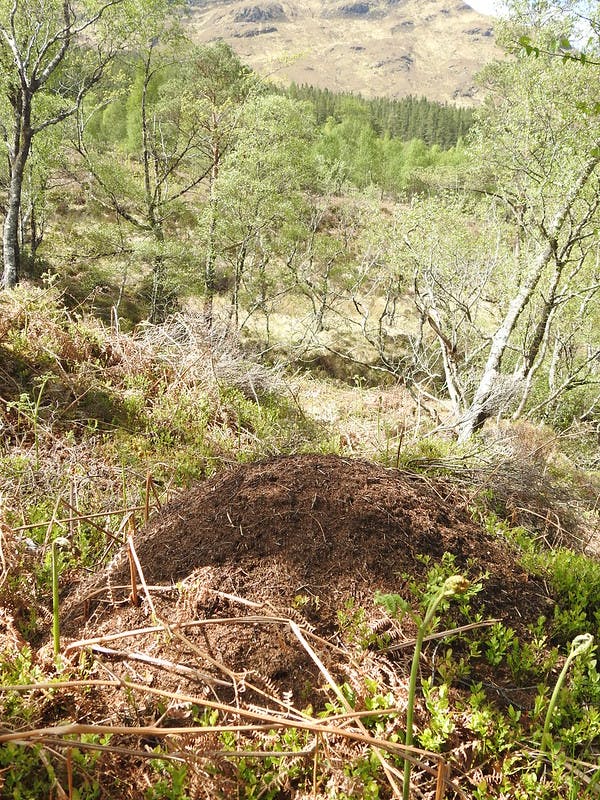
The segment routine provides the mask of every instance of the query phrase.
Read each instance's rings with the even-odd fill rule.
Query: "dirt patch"
[[[193,488],[161,511],[147,528],[138,532],[135,544],[147,584],[172,588],[151,590],[157,614],[163,621],[184,623],[197,620],[198,626],[185,629],[185,639],[158,643],[156,635],[126,639],[110,646],[138,650],[152,641],[152,656],[187,664],[221,679],[229,672],[244,676],[276,697],[292,692],[295,703],[318,702],[322,677],[289,625],[277,620],[293,618],[307,630],[342,645],[339,611],[349,620],[352,636],[366,636],[385,627],[384,613],[373,601],[375,592],[397,592],[409,597],[407,580],[424,580],[428,568],[446,553],[454,554],[457,568],[472,575],[487,573],[483,591],[474,602],[485,604],[485,615],[501,618],[518,631],[548,612],[548,599],[542,586],[527,578],[507,544],[487,533],[472,520],[465,500],[453,486],[365,462],[328,455],[302,455],[237,466]],[[123,551],[100,577],[81,589],[68,603],[62,632],[76,638],[99,636],[149,625],[147,603],[136,609],[128,601],[129,563]],[[338,678],[345,678],[345,664],[331,653],[321,655]],[[181,674],[171,675],[172,685],[182,686]],[[395,630],[395,635],[411,635],[410,627]]]

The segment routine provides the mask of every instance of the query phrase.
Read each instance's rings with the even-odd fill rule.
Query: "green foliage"
[[[39,755],[42,746],[30,746],[13,743],[0,744],[0,767],[3,773],[3,780],[2,791],[4,796],[19,800],[30,800],[34,797],[49,797],[53,791],[54,782],[51,775],[41,765]]]
[[[429,145],[438,145],[444,149],[454,146],[467,132],[472,123],[474,112],[470,109],[431,101],[424,97],[419,98],[410,96],[397,100],[382,97],[368,100],[356,95],[334,92],[328,89],[322,89],[305,84],[300,86],[292,84],[287,92],[294,98],[310,101],[314,107],[318,123],[323,124],[330,118],[339,122],[351,116],[361,116],[367,119],[377,136],[388,136],[403,142],[419,139]]]
[[[547,648],[546,621],[541,617],[537,626],[531,629],[531,641],[521,641],[512,628],[499,622],[472,640],[466,655],[464,647],[468,643],[460,637],[460,655],[455,655],[450,647],[437,660],[437,671],[445,682],[437,685],[431,677],[422,682],[425,705],[429,714],[427,724],[417,733],[421,746],[437,750],[451,737],[457,723],[456,710],[450,700],[448,680],[464,680],[483,658],[498,671],[508,666],[516,684],[534,680],[542,681],[535,708],[532,713],[530,735],[549,741],[548,720],[553,719],[552,786],[575,786],[572,778],[560,770],[566,753],[584,753],[598,736],[598,715],[597,708],[600,683],[594,651],[588,647],[582,657],[573,664],[572,680],[568,690],[561,688],[572,658],[566,662],[559,680],[551,677],[558,653]],[[474,683],[461,720],[476,737],[478,752],[498,755],[513,750],[516,741],[527,735],[524,730],[521,712],[510,705],[505,714],[490,702],[482,683]],[[556,572],[550,572],[554,559],[553,554],[544,553],[534,557],[530,548],[525,560],[532,566],[537,558],[547,567],[543,574],[557,592],[562,585],[561,600],[558,604],[564,615],[572,620],[582,602],[580,594],[588,598],[588,591],[597,585],[596,563],[568,552],[557,558]],[[426,584],[411,582],[411,593],[419,602],[420,607],[428,613],[454,564],[450,557],[443,562],[430,568]],[[378,597],[391,615],[414,614],[409,603],[397,594]],[[577,569],[586,588],[578,592],[575,588]],[[555,682],[555,691],[550,701],[548,683]],[[525,773],[518,778],[527,787],[530,780]],[[522,788],[523,798],[530,798],[529,789]],[[462,613],[469,614],[468,603]],[[421,617],[416,617],[417,624],[421,625]]]
[[[28,646],[24,646],[16,654],[6,651],[0,652],[0,685],[5,686],[25,684],[30,684],[42,680],[43,672],[41,668],[35,664],[32,658],[32,649]],[[13,725],[26,725],[34,719],[37,713],[36,703],[31,701],[31,697],[14,692],[7,692],[2,698],[2,705],[3,717],[12,721]],[[17,750],[27,750],[20,745],[17,745]]]
[[[288,727],[282,731],[270,731],[262,734],[254,744],[248,743],[247,750],[255,750],[257,744],[267,755],[262,758],[253,758],[251,755],[225,759],[233,766],[239,796],[245,800],[258,800],[264,798],[275,800],[284,794],[297,791],[308,790],[312,780],[312,764],[300,755],[310,744],[310,736],[308,732]],[[239,745],[234,734],[224,733],[221,738],[225,750],[239,751]],[[294,757],[293,753],[299,753],[298,757]]]
[[[425,678],[421,682],[425,703],[429,716],[427,725],[418,733],[418,740],[421,747],[434,752],[440,752],[443,746],[455,729],[455,722],[452,717],[449,696],[449,687],[445,682],[435,687],[431,678]]]
[[[374,644],[381,646],[385,644],[385,637],[381,637],[374,633],[368,624],[366,612],[362,606],[357,606],[353,600],[350,599],[345,602],[344,608],[337,611],[337,622],[343,637],[349,644],[365,649]]]
[[[192,231],[200,213],[196,197],[189,199],[203,181],[211,182],[217,174],[221,160],[234,144],[241,110],[247,98],[260,92],[258,80],[239,60],[230,48],[222,42],[195,48],[164,21],[135,55],[134,66],[128,66],[124,76],[112,77],[124,85],[106,88],[107,98],[94,97],[79,142],[79,149],[90,175],[96,202],[115,213],[118,227],[114,234],[123,236],[121,226],[125,225],[137,233],[135,238],[119,247],[141,274],[141,289],[147,300],[152,321],[163,320],[176,309],[182,285],[190,284],[190,274],[199,259],[198,247],[191,247]],[[115,115],[126,121],[115,128],[112,123]],[[192,285],[200,286],[200,276],[192,276]],[[121,151],[121,157],[115,159],[115,150]]]
[[[365,800],[378,800],[382,797],[381,778],[381,764],[375,757],[373,753],[368,757],[358,759],[346,765],[344,770],[347,776],[351,779],[354,786],[353,791],[351,795],[347,795],[343,792],[336,796],[343,800],[350,800],[358,795]]]
[[[427,554],[420,555],[419,560],[428,568],[426,578],[423,582],[411,575],[403,575],[411,595],[417,603],[421,614],[425,614],[432,600],[437,597],[449,580],[457,574],[456,558],[453,553],[445,552],[437,563]],[[436,606],[440,615],[449,610],[451,600],[465,620],[471,620],[471,599],[482,591],[485,575],[471,579],[465,587],[454,595],[443,594]],[[405,610],[410,614],[410,604],[397,595],[381,595],[377,601],[383,603],[390,614],[394,614],[394,604],[398,603],[398,611]]]
[[[412,745],[414,733],[413,728],[413,719],[416,695],[416,687],[421,653],[424,637],[437,627],[439,620],[437,616],[438,608],[441,613],[451,600],[464,594],[471,588],[469,582],[462,575],[454,574],[444,577],[444,570],[454,563],[451,557],[446,562],[430,572],[422,603],[424,610],[422,617],[414,613],[405,601],[397,595],[376,595],[376,601],[382,604],[389,611],[393,609],[409,614],[417,626],[417,635],[413,657],[408,692],[405,746],[409,749]],[[408,800],[410,792],[411,761],[405,759],[403,787],[403,800]],[[433,741],[435,737],[431,729],[428,738]],[[439,728],[439,724],[434,720],[431,725]]]
[[[189,800],[189,796],[186,791],[187,775],[187,767],[185,763],[182,764],[175,761],[162,759],[159,757],[150,761],[151,767],[157,778],[156,782],[152,786],[146,790],[145,796],[146,800]]]
[[[490,629],[486,638],[485,651],[485,656],[488,662],[493,666],[498,666],[506,656],[515,641],[516,636],[514,630],[499,623],[497,623]]]
[[[437,145],[429,146],[419,139],[412,139],[406,142],[389,136],[379,137],[366,116],[344,117],[338,122],[331,118],[323,126],[315,148],[317,158],[323,162],[324,172],[337,192],[341,192],[347,183],[363,189],[372,185],[377,186],[394,197],[414,194],[428,189],[430,175],[441,172],[447,167],[458,167],[466,161],[466,151],[461,142],[447,150],[441,150]]]
[[[553,741],[550,731],[553,720],[553,716],[558,699],[566,678],[569,667],[577,658],[582,658],[591,653],[593,646],[593,637],[589,634],[582,634],[573,639],[569,652],[562,669],[558,677],[546,712],[543,731],[541,741],[541,749],[542,753],[547,753],[552,746]],[[586,721],[586,729],[591,724],[592,729],[595,729],[592,738],[600,731],[600,714],[596,714],[597,718],[592,721],[588,718]],[[568,737],[572,740],[573,736]]]
[[[509,714],[507,718],[497,712],[496,708],[488,700],[483,686],[480,682],[472,684],[469,698],[467,727],[477,736],[477,747],[483,753],[501,753],[513,746],[510,728],[516,720],[514,710]]]
[[[309,236],[307,228],[308,208],[303,192],[315,183],[315,170],[310,148],[314,135],[314,123],[307,105],[282,96],[272,94],[250,98],[239,111],[235,142],[221,160],[218,175],[212,187],[214,203],[206,206],[199,219],[201,239],[213,250],[218,281],[225,276],[231,288],[231,305],[235,323],[241,329],[256,312],[268,320],[281,294],[281,268],[276,265],[298,246],[298,241]]]
[[[558,642],[566,643],[576,636],[590,631],[596,638],[600,633],[600,564],[596,561],[567,549],[559,549],[554,551],[541,551],[529,554],[524,558],[524,563],[528,570],[534,574],[543,576],[549,583],[556,600],[553,624],[553,632]]]

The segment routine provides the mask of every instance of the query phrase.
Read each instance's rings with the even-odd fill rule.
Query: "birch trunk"
[[[17,169],[11,164],[11,175],[6,215],[3,227],[3,288],[11,290],[19,281],[19,246],[18,242],[20,206],[22,182],[22,169]]]
[[[434,332],[439,345],[446,385],[452,405],[453,414],[458,417],[464,407],[464,394],[461,385],[456,357],[456,349],[451,341],[443,332],[443,325],[431,289],[427,289],[427,302],[420,303],[418,289],[415,284],[415,295],[422,320],[428,323]]]
[[[14,136],[9,148],[8,158],[10,179],[8,188],[7,211],[3,227],[2,255],[3,259],[3,273],[2,286],[6,289],[12,288],[18,283],[19,277],[20,256],[19,251],[19,228],[23,180],[25,168],[31,147],[33,132],[31,126],[31,98],[25,90],[21,89],[14,100],[14,115],[15,119]]]
[[[219,145],[215,142],[212,149],[212,166],[210,175],[209,202],[210,215],[206,258],[205,265],[205,283],[204,318],[207,329],[211,331],[213,323],[213,303],[216,290],[216,243],[218,200],[216,183],[218,178],[220,155]]]

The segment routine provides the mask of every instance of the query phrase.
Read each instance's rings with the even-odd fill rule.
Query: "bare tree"
[[[493,412],[491,408],[494,391],[497,386],[503,360],[520,319],[548,270],[554,270],[550,280],[550,287],[534,325],[535,331],[520,365],[513,373],[513,381],[526,380],[544,343],[547,339],[551,322],[560,300],[557,290],[564,267],[568,262],[572,251],[586,227],[595,221],[600,199],[596,193],[584,212],[577,208],[591,177],[597,172],[600,161],[600,156],[594,155],[584,163],[550,222],[549,227],[542,226],[543,234],[542,246],[516,292],[510,301],[501,322],[492,335],[488,355],[470,404],[462,416],[459,427],[459,437],[467,438],[480,427]],[[572,281],[576,276],[576,271],[571,273]]]

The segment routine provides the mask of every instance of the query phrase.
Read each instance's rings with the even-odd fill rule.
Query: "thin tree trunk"
[[[247,239],[244,239],[237,254],[235,264],[234,283],[232,291],[232,310],[236,331],[239,327],[239,297],[242,279],[245,267],[247,251]]]
[[[216,241],[217,211],[218,201],[216,187],[216,183],[218,176],[220,153],[218,143],[213,146],[213,163],[210,178],[210,189],[209,204],[210,214],[207,251],[205,265],[205,284],[204,317],[206,327],[211,330],[213,322],[213,302],[216,289]]]
[[[31,126],[31,99],[24,91],[20,91],[14,100],[15,130],[13,142],[9,150],[9,169],[10,177],[8,193],[7,211],[3,227],[3,288],[9,289],[14,287],[19,279],[20,254],[19,249],[19,227],[23,180],[25,167],[30,150],[33,133]]]
[[[18,283],[19,277],[19,221],[22,181],[22,173],[11,164],[12,173],[9,188],[7,211],[3,227],[3,262],[4,266],[3,277],[3,288],[8,289],[12,288]]]
[[[166,315],[166,291],[165,287],[166,281],[166,266],[164,257],[162,252],[158,252],[154,257],[153,261],[152,276],[152,287],[150,317],[150,321],[154,324],[163,323]],[[156,246],[160,251],[164,243],[164,232],[161,224],[156,223],[153,229],[153,233]]]
[[[543,363],[547,354],[550,332],[554,316],[557,308],[553,307],[545,322],[544,332],[536,352],[535,360],[531,361],[526,372],[517,373],[516,378],[520,378],[524,379],[524,385],[520,402],[512,417],[513,420],[518,420],[521,416],[529,399],[535,375],[538,371]]]
[[[421,316],[422,321],[428,323],[434,332],[439,345],[447,388],[450,398],[454,415],[458,417],[464,407],[464,393],[461,384],[456,356],[456,349],[453,343],[443,332],[443,327],[431,288],[427,287],[427,299],[421,303],[421,294],[415,278],[415,288],[414,286],[416,304]]]
[[[38,209],[32,173],[33,169],[29,168],[27,178],[28,200],[26,210],[22,199],[20,214],[19,249],[19,256],[21,272],[26,272],[27,276],[31,278],[35,277],[35,273],[38,249],[42,243],[44,235],[44,215],[42,210],[41,217],[38,217]],[[47,191],[47,184],[45,180],[40,187],[40,197]]]

